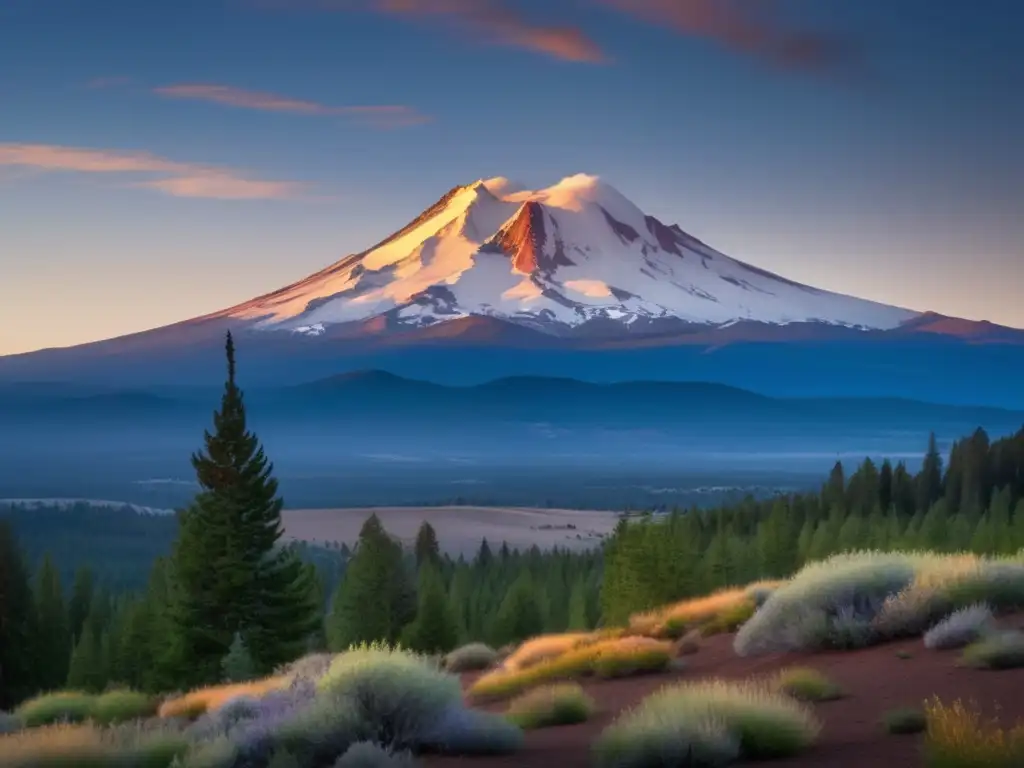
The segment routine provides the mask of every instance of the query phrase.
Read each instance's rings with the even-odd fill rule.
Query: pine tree
[[[391,538],[383,528],[378,517],[374,513],[363,524],[354,554],[347,566],[344,577],[334,598],[327,626],[328,645],[332,650],[341,651],[354,644],[377,641],[396,642],[406,624],[414,618],[416,608],[414,591],[410,589],[400,545]]]
[[[83,625],[81,634],[71,654],[67,680],[67,686],[73,689],[96,693],[102,691],[109,681],[109,645],[104,642],[105,625],[108,615],[106,608],[101,600],[94,600],[92,609]]]
[[[416,618],[403,633],[404,645],[416,651],[433,654],[447,652],[453,649],[458,641],[458,624],[449,604],[441,575],[435,566],[428,561],[420,570],[418,608]]]
[[[587,584],[582,578],[578,578],[574,581],[570,596],[568,610],[568,619],[566,629],[573,631],[585,631],[592,628],[588,609]]]
[[[77,641],[87,616],[91,608],[94,589],[94,578],[92,570],[87,566],[82,566],[76,572],[72,589],[72,593],[68,605],[68,630],[73,641]]]
[[[37,575],[35,598],[35,609],[37,621],[37,636],[33,646],[39,673],[38,683],[43,690],[54,690],[62,686],[66,679],[71,643],[59,573],[51,557],[48,553],[44,558]]]
[[[535,587],[534,582],[528,571],[524,570],[508,590],[493,623],[491,634],[492,641],[497,646],[520,641],[541,633],[543,629],[543,617],[534,597]]]
[[[12,528],[6,520],[0,520],[0,710],[11,708],[32,693],[36,686],[31,647],[35,633],[34,608],[29,577],[24,561]]]
[[[246,682],[255,679],[258,675],[253,658],[241,634],[236,633],[228,652],[221,663],[225,682],[236,683]]]
[[[942,458],[938,451],[935,434],[931,433],[929,438],[928,449],[920,472],[917,478],[917,495],[916,499],[917,511],[926,512],[931,508],[932,504],[942,497],[943,487]]]
[[[242,393],[237,385],[233,338],[228,332],[226,346],[228,376],[219,411],[214,414],[214,432],[205,432],[205,450],[191,457],[201,491],[180,517],[179,535],[172,558],[172,608],[170,615],[175,628],[175,646],[182,673],[190,683],[215,682],[220,676],[220,664],[237,633],[243,634],[258,670],[265,673],[303,653],[319,622],[314,587],[309,572],[290,548],[278,546],[283,532],[277,482],[272,475],[273,470],[256,435],[248,429]]]
[[[415,553],[416,567],[421,569],[427,562],[437,566],[440,562],[440,553],[438,541],[435,530],[428,521],[424,521],[419,528],[417,535],[414,549]]]
[[[885,459],[881,466],[879,474],[879,493],[878,504],[882,510],[888,510],[893,501],[893,468],[890,460]]]

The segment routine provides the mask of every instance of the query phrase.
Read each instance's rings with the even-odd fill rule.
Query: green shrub
[[[601,678],[610,679],[662,672],[667,669],[672,660],[670,650],[662,648],[645,648],[634,652],[621,654],[613,653],[598,655],[593,661],[591,666],[594,674]]]
[[[871,624],[886,598],[897,593],[911,583],[914,577],[914,565],[905,554],[855,553],[835,556],[825,561],[805,566],[791,581],[777,589],[757,612],[739,630],[734,641],[734,649],[740,655],[846,647],[855,642],[866,644],[872,640]]]
[[[31,728],[58,723],[79,723],[85,721],[91,714],[95,699],[93,695],[72,691],[44,694],[21,704],[15,713],[27,728]]]
[[[318,689],[324,694],[351,707],[366,729],[369,740],[397,750],[404,750],[416,746],[420,735],[442,711],[449,707],[462,705],[462,690],[458,678],[448,674],[425,662],[420,656],[405,651],[378,646],[351,650],[337,656],[328,671],[317,684]]]
[[[508,718],[523,729],[530,729],[579,723],[588,720],[594,709],[594,702],[577,683],[564,683],[537,688],[512,701],[507,711]]]
[[[913,654],[906,650],[898,650],[895,655],[898,658],[902,660],[908,660],[913,658]]]
[[[89,714],[90,719],[101,725],[109,725],[147,718],[155,715],[158,703],[156,699],[150,696],[139,692],[128,690],[111,690],[95,698]]]
[[[805,567],[790,581],[776,590],[737,634],[733,648],[742,656],[762,653],[860,647],[887,640],[920,635],[940,619],[956,609],[984,602],[998,611],[1024,606],[1024,563],[1018,558],[987,558],[970,555],[859,552],[839,555]]]
[[[498,653],[488,645],[481,643],[471,643],[449,652],[444,660],[444,667],[447,671],[458,674],[460,673],[485,670],[497,663]]]
[[[834,700],[844,696],[842,689],[819,671],[811,668],[794,667],[780,672],[776,680],[776,685],[780,691],[798,700],[808,702],[817,702]]]
[[[888,711],[882,718],[883,727],[889,734],[914,734],[922,732],[927,729],[927,719],[925,713],[919,709],[904,708]]]
[[[1000,670],[1020,667],[1024,666],[1024,634],[1016,631],[1004,631],[989,635],[967,647],[964,651],[962,659],[965,664],[973,667]]]
[[[716,766],[740,756],[749,759],[764,759],[794,755],[808,748],[817,737],[821,725],[804,705],[757,682],[739,683],[720,681],[706,681],[667,687],[645,699],[638,707],[621,715],[597,740],[595,750],[599,764],[627,768],[643,768],[669,764],[704,766]],[[658,762],[668,756],[677,762]]]
[[[949,650],[961,648],[979,640],[992,630],[993,613],[986,604],[976,604],[953,612],[929,629],[923,636],[924,647],[933,650]]]

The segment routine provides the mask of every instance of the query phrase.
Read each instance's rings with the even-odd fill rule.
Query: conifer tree
[[[87,566],[82,566],[76,572],[68,605],[68,631],[73,641],[77,641],[87,616],[90,610],[94,591],[94,578],[92,570]]]
[[[587,600],[587,584],[579,577],[573,585],[569,600],[567,630],[582,631],[591,629]]]
[[[421,525],[418,531],[415,544],[415,552],[416,566],[418,569],[429,563],[436,565],[440,563],[440,551],[435,529],[428,521],[424,521]]]
[[[228,652],[221,663],[225,681],[229,683],[239,683],[248,681],[257,677],[257,673],[252,656],[241,634],[236,633]]]
[[[435,566],[428,561],[419,571],[418,608],[416,617],[403,633],[403,645],[420,652],[434,654],[447,652],[453,649],[458,641],[458,624],[449,604],[441,575]]]
[[[0,520],[0,710],[10,708],[31,694],[36,686],[31,647],[35,634],[33,601],[29,577],[23,558],[12,528],[6,520]]]
[[[529,571],[524,570],[508,590],[495,617],[491,633],[493,643],[498,646],[521,641],[535,635],[540,634],[543,630],[544,618],[534,597],[535,585]]]
[[[105,622],[109,615],[100,601],[96,600],[84,624],[79,638],[70,657],[67,681],[68,688],[96,693],[104,690],[109,680],[109,661],[107,654],[109,647],[104,641]]]
[[[259,672],[265,672],[302,654],[319,621],[311,577],[291,549],[278,546],[283,531],[280,514],[283,504],[268,460],[256,435],[248,429],[242,393],[237,385],[233,338],[228,332],[226,346],[228,375],[219,411],[213,417],[214,430],[205,432],[205,450],[191,457],[201,491],[179,518],[179,534],[172,557],[171,619],[174,626],[176,656],[185,679],[193,683],[216,682],[220,677],[220,665],[236,634],[242,633]]]
[[[932,504],[941,498],[943,489],[942,458],[938,450],[935,433],[930,433],[928,447],[921,471],[917,478],[917,489],[916,506],[918,512],[926,512],[931,508]]]
[[[43,690],[54,690],[62,686],[65,681],[71,648],[71,641],[67,625],[67,617],[59,574],[51,557],[48,553],[44,558],[37,575],[35,597],[35,609],[37,624],[37,635],[33,648],[38,668],[38,683]]]
[[[335,595],[328,620],[327,633],[329,648],[335,651],[342,651],[354,644],[378,641],[393,643],[399,639],[401,631],[415,616],[416,607],[414,590],[410,588],[400,545],[387,534],[376,515],[372,514],[363,524],[355,551],[347,566],[344,577]]]

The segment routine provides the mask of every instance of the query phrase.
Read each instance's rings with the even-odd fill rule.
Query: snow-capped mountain
[[[649,216],[603,180],[581,173],[539,190],[525,190],[500,177],[454,188],[410,224],[367,251],[348,257],[297,283],[212,316],[250,323],[254,329],[284,331],[315,336],[338,330],[422,328],[464,318],[494,318],[556,336],[610,337],[668,333],[683,327],[721,328],[745,321],[777,325],[812,323],[869,330],[892,330],[921,315],[916,312],[816,289],[787,279],[726,256],[680,229]]]
[[[0,381],[38,387],[40,382],[129,386],[221,383],[225,330],[235,333],[247,385],[276,387],[369,368],[455,386],[504,377],[542,376],[594,381],[712,381],[779,397],[878,396],[1024,408],[1018,381],[1024,373],[1024,330],[906,310],[805,286],[724,255],[681,230],[645,214],[611,186],[592,176],[576,175],[543,190],[525,190],[500,177],[456,187],[408,225],[367,251],[352,255],[290,286],[216,313],[133,334],[76,346],[0,357]]]

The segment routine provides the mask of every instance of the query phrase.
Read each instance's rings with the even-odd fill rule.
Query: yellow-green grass
[[[179,696],[165,700],[160,706],[157,715],[162,718],[182,718],[193,719],[204,713],[215,711],[231,700],[241,696],[259,698],[273,691],[284,689],[290,684],[289,676],[277,676],[250,682],[201,688]]]
[[[15,713],[25,727],[31,728],[58,723],[80,723],[89,718],[96,698],[88,693],[77,691],[59,691],[40,695],[24,702],[18,707]]]
[[[1024,725],[1020,724],[1007,729],[995,721],[984,718],[975,703],[964,704],[960,699],[947,706],[936,698],[926,702],[925,709],[927,728],[924,748],[925,768],[1018,768],[1024,764]]]
[[[835,700],[844,697],[844,692],[840,687],[818,670],[806,667],[792,667],[779,672],[774,682],[778,690],[798,700],[808,702],[818,702]]]
[[[157,699],[146,694],[125,689],[117,689],[98,695],[75,691],[62,691],[40,695],[21,704],[15,714],[25,727],[31,728],[58,723],[79,723],[89,720],[102,725],[116,724],[149,717],[155,714],[157,707]]]
[[[672,657],[671,643],[640,636],[614,638],[576,647],[558,656],[520,670],[499,669],[480,677],[469,690],[470,696],[478,700],[505,698],[545,683],[594,675],[613,677],[660,671],[667,669]]]
[[[150,717],[156,714],[158,703],[157,699],[144,693],[125,689],[116,689],[97,696],[94,700],[89,719],[101,725],[107,725],[121,723]]]
[[[0,737],[0,768],[120,768],[124,766],[138,766],[142,768],[166,768],[178,756],[187,751],[187,743],[182,736],[166,733],[100,728],[93,725],[74,725],[65,724],[39,727]]]
[[[786,757],[800,753],[812,745],[820,732],[820,723],[807,706],[774,690],[762,681],[732,682],[712,680],[668,686],[646,698],[635,708],[624,713],[600,735],[594,747],[597,765],[624,768],[644,768],[667,764],[707,766],[724,764],[740,757],[754,760]]]
[[[588,720],[594,710],[594,702],[584,691],[581,686],[575,683],[559,683],[538,688],[528,692],[513,700],[508,707],[506,714],[509,719],[523,729],[530,729],[579,723]]]

